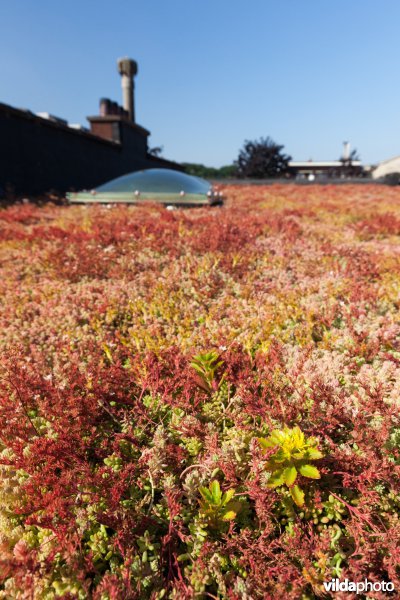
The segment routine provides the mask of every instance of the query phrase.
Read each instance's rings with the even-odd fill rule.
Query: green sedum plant
[[[192,361],[190,363],[199,376],[204,386],[210,391],[214,388],[213,387],[217,370],[223,365],[223,361],[219,359],[218,353],[214,350],[207,353],[201,353],[193,357]],[[218,389],[223,381],[224,377],[223,375],[217,386]]]
[[[284,485],[288,487],[292,498],[296,505],[300,507],[304,505],[304,492],[295,482],[299,473],[304,477],[312,479],[320,479],[320,474],[317,468],[310,463],[314,460],[320,459],[324,456],[317,447],[318,441],[313,437],[305,438],[304,434],[299,427],[289,428],[285,426],[283,430],[273,430],[268,438],[257,438],[261,446],[266,452],[272,448],[277,448],[276,452],[268,458],[266,465],[267,470],[271,471],[271,475],[268,481],[268,487],[275,488]]]
[[[235,493],[235,489],[230,489],[226,492],[221,492],[219,481],[215,480],[210,483],[208,487],[200,487],[199,491],[201,495],[200,506],[200,511],[201,515],[205,520],[208,526],[213,529],[219,529],[223,524],[236,518],[242,507],[241,502],[232,500]]]

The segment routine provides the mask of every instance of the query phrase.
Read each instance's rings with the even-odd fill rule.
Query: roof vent
[[[68,123],[66,120],[59,117],[54,116],[47,112],[38,112],[37,111],[36,116],[40,117],[40,118],[48,120],[52,122],[64,125],[68,125]]]

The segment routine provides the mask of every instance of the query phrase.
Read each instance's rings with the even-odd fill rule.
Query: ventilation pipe
[[[138,64],[133,60],[126,57],[118,60],[118,70],[121,76],[121,81],[123,96],[123,108],[127,111],[131,121],[135,122],[134,95],[134,83],[133,79],[138,71]]]
[[[346,141],[344,142],[343,143],[343,159],[344,161],[348,161],[350,158],[350,142]]]

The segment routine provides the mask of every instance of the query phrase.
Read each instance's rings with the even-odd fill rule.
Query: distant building
[[[89,117],[90,130],[77,124],[69,124],[64,120],[47,113],[34,114],[30,111],[19,109],[0,103],[0,189],[18,194],[41,194],[52,190],[63,193],[69,190],[90,189],[106,181],[132,171],[148,168],[159,167],[183,170],[179,164],[149,154],[147,139],[150,132],[135,122],[133,86],[133,78],[137,71],[137,63],[129,59],[122,59],[117,64],[121,75],[124,100],[124,108],[107,99],[100,100],[100,115]]]
[[[362,164],[360,160],[352,160],[350,152],[350,146],[349,142],[343,142],[343,154],[341,160],[329,161],[315,161],[311,160],[305,161],[289,161],[288,165],[291,174],[298,179],[303,179],[314,180],[330,178],[343,178],[355,176],[360,176],[363,172]]]
[[[400,174],[400,155],[395,157],[391,158],[381,162],[372,171],[372,175],[373,179],[377,179],[382,178],[386,176],[395,174]]]
[[[345,171],[346,167],[342,161],[316,161],[310,160],[308,161],[290,161],[288,166],[292,173],[299,178],[307,178],[311,175],[317,179],[323,177],[339,178],[345,176]],[[353,161],[351,166],[360,168],[362,164],[361,161]]]

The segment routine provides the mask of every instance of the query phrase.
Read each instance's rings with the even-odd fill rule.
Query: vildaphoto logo
[[[348,579],[347,578],[342,581],[337,578],[327,582],[323,582],[324,587],[326,592],[343,592],[341,591],[356,592],[357,595],[365,592],[379,591],[386,592],[394,592],[394,584],[391,582],[381,581],[383,582],[372,582],[366,579],[360,582],[355,582]]]

